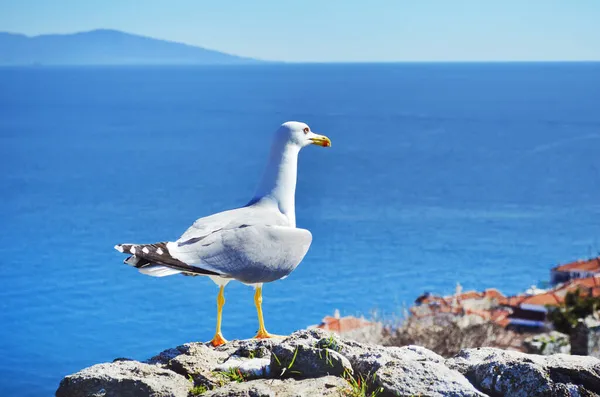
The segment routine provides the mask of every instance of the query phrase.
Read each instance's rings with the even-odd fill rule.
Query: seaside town
[[[310,327],[331,331],[351,339],[388,344],[401,334],[438,328],[439,334],[429,333],[428,340],[414,340],[435,350],[435,346],[442,342],[436,339],[452,339],[452,335],[448,333],[448,325],[453,325],[462,336],[450,350],[438,349],[438,353],[453,353],[461,348],[478,346],[466,346],[461,343],[466,342],[537,354],[567,353],[600,357],[600,256],[556,266],[550,270],[550,280],[548,288],[539,288],[532,286],[522,293],[512,296],[506,296],[494,287],[481,291],[463,291],[461,285],[457,284],[455,294],[448,296],[441,296],[426,292],[416,299],[403,323],[396,330],[382,322],[349,316],[341,317],[337,309],[333,316],[327,316],[318,324]],[[560,327],[562,332],[557,331],[557,318],[561,318],[561,313],[572,313],[572,322]],[[481,334],[485,334],[483,338],[474,337],[467,331],[474,328]],[[590,308],[585,309],[585,301]],[[407,338],[400,338],[405,343]]]

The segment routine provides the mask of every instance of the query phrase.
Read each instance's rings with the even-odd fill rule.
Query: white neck
[[[297,177],[297,162],[300,149],[297,145],[291,143],[275,140],[272,146],[266,168],[253,200],[250,202],[257,202],[265,199],[269,199],[275,202],[279,209],[290,221],[290,226],[295,227],[295,192]]]

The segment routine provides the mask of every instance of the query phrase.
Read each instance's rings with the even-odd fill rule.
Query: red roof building
[[[421,296],[416,300],[415,305],[410,308],[411,315],[417,318],[424,319],[431,317],[442,315],[457,316],[468,316],[472,317],[473,321],[493,321],[499,324],[503,323],[510,312],[505,309],[498,309],[499,301],[507,298],[501,292],[494,288],[488,289],[482,292],[474,291],[470,291],[462,292],[462,287],[457,284],[457,289],[455,294],[443,297],[429,294],[425,294]]]
[[[596,275],[600,275],[600,256],[598,257],[585,260],[580,260],[567,264],[554,267],[551,271],[551,281],[552,285],[556,285],[570,281],[574,279],[580,279],[592,277]]]
[[[568,292],[572,292],[579,290],[586,294],[594,296],[600,296],[600,275],[584,278],[576,278],[564,283],[553,289],[543,293],[532,295],[519,295],[505,298],[500,300],[501,305],[511,308],[513,312],[509,317],[510,324],[514,326],[531,327],[544,327],[546,324],[546,317],[549,306],[557,306],[562,305]]]
[[[327,316],[323,318],[323,321],[315,327],[325,330],[334,332],[340,334],[362,328],[371,326],[373,323],[364,319],[353,317],[354,316],[338,317]]]
[[[553,288],[549,290],[542,290],[533,286],[523,294],[506,297],[496,289],[488,289],[482,292],[472,291],[462,292],[462,287],[458,284],[455,294],[443,297],[426,293],[416,299],[415,305],[410,308],[410,313],[415,317],[423,319],[439,315],[448,316],[473,316],[494,322],[504,327],[515,327],[521,329],[544,328],[548,325],[546,319],[549,306],[557,306],[562,305],[568,292],[579,290],[592,296],[600,296],[600,256],[592,259],[577,261],[556,267],[551,270],[551,275]]]
[[[307,328],[317,328],[336,333],[347,338],[359,341],[369,341],[376,344],[383,335],[383,324],[381,323],[369,321],[363,318],[359,318],[352,316],[341,317],[339,311],[335,310],[334,316],[327,316],[318,324]]]

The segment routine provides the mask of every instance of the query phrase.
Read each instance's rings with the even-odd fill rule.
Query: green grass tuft
[[[342,391],[346,397],[376,397],[383,392],[383,388],[379,387],[369,393],[371,388],[369,380],[373,381],[375,378],[368,379],[371,377],[368,377],[366,379],[362,376],[355,377],[346,370],[344,373],[343,378],[348,382],[349,388]]]
[[[339,353],[341,349],[341,347],[338,342],[334,335],[331,335],[330,337],[324,340],[320,340],[319,347],[332,350],[337,352]]]
[[[296,347],[293,357],[290,363],[287,368],[287,369],[291,369],[296,359],[298,352],[298,347]]]
[[[193,396],[199,396],[204,394],[208,391],[207,387],[206,387],[202,385],[198,385],[200,386],[195,386],[190,389],[190,394]]]
[[[226,371],[218,372],[218,374],[227,379],[233,382],[236,382],[241,383],[246,381],[246,380],[241,372],[239,368],[230,368],[230,369]]]
[[[207,392],[208,391],[207,387],[202,385],[197,385],[199,386],[193,386],[190,390],[190,395],[194,396],[198,396],[203,394]],[[194,384],[194,380],[191,374],[188,374],[188,380],[193,384]]]

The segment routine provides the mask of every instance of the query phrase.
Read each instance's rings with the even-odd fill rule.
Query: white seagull
[[[215,347],[227,342],[221,332],[222,309],[225,303],[224,288],[232,279],[255,287],[254,300],[258,314],[259,328],[255,338],[269,338],[275,336],[267,332],[262,313],[262,284],[285,278],[296,268],[307,252],[313,238],[309,230],[296,228],[295,207],[295,192],[297,176],[297,162],[299,151],[309,145],[331,147],[330,138],[312,132],[307,124],[292,121],[282,124],[275,134],[266,168],[255,195],[246,206],[218,213],[196,220],[179,239],[173,242],[161,242],[153,244],[119,244],[114,247],[120,252],[130,254],[125,263],[138,268],[140,272],[152,276],[161,277],[177,274],[209,276],[218,286],[216,334],[210,342]]]

